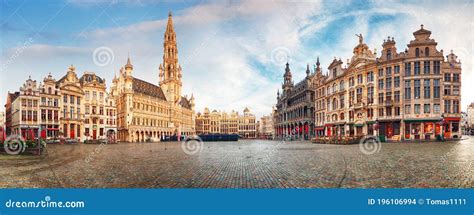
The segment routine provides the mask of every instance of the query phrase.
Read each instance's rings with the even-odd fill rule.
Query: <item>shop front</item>
[[[435,140],[437,136],[441,135],[441,132],[440,119],[406,119],[408,120],[404,120],[405,126],[404,124],[405,129],[404,136],[405,140]]]
[[[454,138],[454,139],[459,138],[461,138],[460,127],[460,122],[461,118],[459,117],[446,117],[445,116],[443,125],[444,127],[444,137],[445,139],[449,139]]]

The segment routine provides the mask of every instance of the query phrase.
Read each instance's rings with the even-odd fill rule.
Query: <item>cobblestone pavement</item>
[[[11,156],[0,153],[0,187],[91,187],[95,188],[108,187],[207,188],[290,188],[331,187],[449,187],[456,188],[474,187],[474,137],[465,137],[465,140],[440,143],[383,143],[379,152],[371,155],[363,154],[358,145],[324,145],[305,142],[288,142],[253,140],[241,140],[237,142],[207,142],[203,144],[202,151],[192,155],[184,153],[180,142],[156,143],[124,143],[104,145],[48,145],[46,154],[42,156]]]

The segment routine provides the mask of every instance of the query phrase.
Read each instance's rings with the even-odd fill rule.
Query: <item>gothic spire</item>
[[[130,56],[128,56],[127,62],[125,66],[125,69],[133,69],[133,65],[131,63]]]

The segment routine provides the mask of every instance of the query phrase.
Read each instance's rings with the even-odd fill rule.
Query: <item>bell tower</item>
[[[181,67],[178,63],[178,52],[176,38],[176,34],[174,30],[171,11],[168,16],[168,20],[166,30],[164,36],[164,42],[163,63],[159,67],[159,84],[163,91],[165,95],[167,100],[175,103],[179,101],[181,97],[182,79],[182,71]]]

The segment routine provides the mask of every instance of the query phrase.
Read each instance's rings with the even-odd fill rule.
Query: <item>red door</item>
[[[93,130],[93,138],[95,141],[97,134],[97,130]]]

